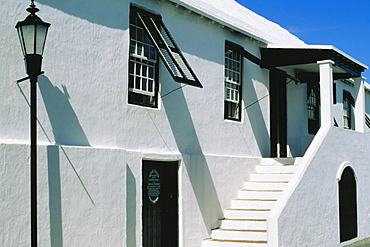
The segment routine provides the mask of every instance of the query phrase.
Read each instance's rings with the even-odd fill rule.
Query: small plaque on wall
[[[150,202],[154,204],[155,204],[158,202],[160,194],[160,177],[158,171],[154,169],[153,169],[149,172],[147,186],[148,197]]]

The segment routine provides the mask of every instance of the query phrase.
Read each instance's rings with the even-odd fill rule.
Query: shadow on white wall
[[[53,133],[56,144],[65,145],[69,145],[90,146],[89,142],[79,122],[78,118],[71,105],[69,101],[69,97],[68,92],[66,87],[64,85],[62,90],[52,84],[49,79],[45,76],[39,76],[39,87],[52,128]]]

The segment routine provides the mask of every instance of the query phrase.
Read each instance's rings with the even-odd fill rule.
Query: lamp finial
[[[29,8],[27,8],[27,11],[31,13],[31,15],[35,15],[35,13],[39,11],[39,9],[35,7],[37,6],[34,4],[34,0],[31,0],[31,3]]]

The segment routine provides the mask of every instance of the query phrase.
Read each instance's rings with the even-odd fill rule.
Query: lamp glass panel
[[[35,25],[22,25],[20,28],[22,29],[23,41],[25,47],[24,47],[26,54],[34,54],[35,42]]]
[[[24,46],[22,31],[23,30],[19,27],[17,28],[18,34],[18,35],[22,51],[24,56],[26,55],[25,49]]]
[[[39,55],[42,55],[43,53],[45,43],[48,27],[43,25],[36,25],[36,49],[35,53]]]

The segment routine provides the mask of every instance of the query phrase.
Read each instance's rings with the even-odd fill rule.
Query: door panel
[[[286,82],[286,78],[283,76],[274,72],[270,71],[270,137],[271,157],[287,157],[287,101]]]
[[[143,202],[143,210],[142,214],[143,226],[143,247],[178,247],[178,162],[143,161],[143,168],[142,172],[143,180],[142,196]]]
[[[348,167],[344,169],[340,182],[339,180],[339,212],[340,234],[340,241],[343,242],[357,237],[358,233],[357,210],[357,194],[356,181],[353,170]]]

